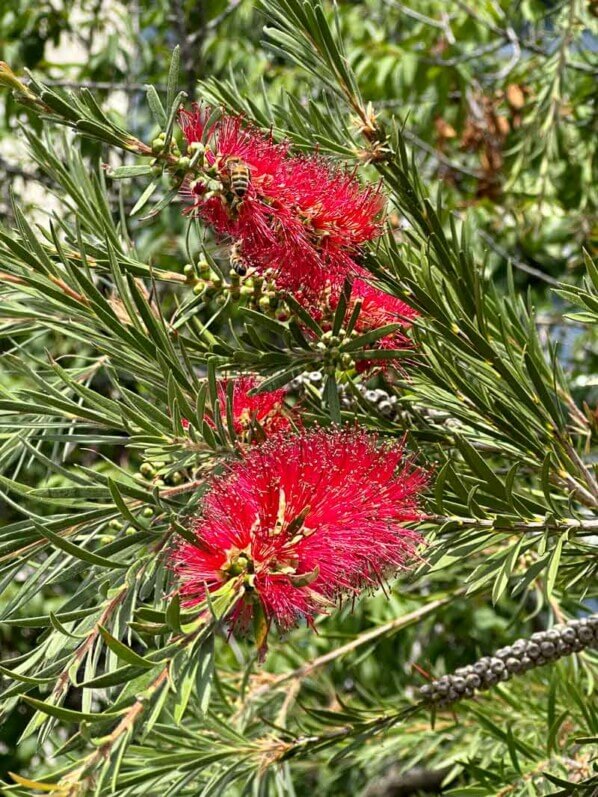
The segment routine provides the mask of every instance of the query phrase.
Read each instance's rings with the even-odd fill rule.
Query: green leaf
[[[180,46],[176,45],[172,53],[168,76],[166,106],[170,113],[171,111],[177,90],[180,70]]]
[[[341,424],[341,414],[337,383],[334,374],[330,374],[327,378],[324,391],[324,394],[332,421]]]
[[[146,85],[146,94],[149,106],[156,123],[161,129],[165,128],[167,121],[166,113],[155,87],[151,85]]]
[[[166,624],[175,632],[181,632],[181,622],[180,599],[178,591],[171,599],[165,614]]]
[[[559,538],[553,550],[550,555],[546,578],[546,594],[549,599],[552,595],[558,573],[562,551],[565,539],[565,535],[563,533]]]
[[[173,714],[176,724],[179,726],[185,714],[195,684],[196,674],[199,668],[200,662],[197,657],[193,656],[187,660],[182,673],[177,680],[177,691],[175,701]]]
[[[82,548],[66,539],[61,537],[35,521],[33,521],[33,525],[40,535],[48,540],[54,545],[74,557],[90,564],[111,569],[117,569],[121,568],[126,569],[128,565],[110,559]]]
[[[127,166],[123,166],[112,169],[108,172],[108,176],[116,180],[144,176],[152,174],[152,167],[147,165],[129,165]]]
[[[154,662],[150,661],[136,653],[123,643],[118,640],[110,634],[105,627],[98,623],[98,629],[102,638],[110,650],[111,650],[121,659],[130,665],[146,669],[150,669],[158,665]]]
[[[212,682],[214,671],[214,634],[209,634],[206,639],[202,641],[198,650],[192,654],[196,655],[199,662],[199,666],[196,672],[196,692],[199,710],[205,715],[207,713],[210,701]]]
[[[84,721],[92,723],[104,722],[108,720],[116,719],[124,713],[127,709],[122,709],[118,711],[109,711],[97,713],[86,713],[64,708],[60,706],[56,706],[28,696],[23,696],[23,700],[38,711],[49,716],[66,721],[78,723]]]

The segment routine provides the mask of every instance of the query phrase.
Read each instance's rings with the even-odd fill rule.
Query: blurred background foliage
[[[584,272],[581,250],[596,254],[598,238],[596,163],[597,6],[594,1],[482,0],[339,0],[340,29],[363,93],[384,121],[396,116],[428,186],[441,185],[444,204],[473,225],[472,247],[500,284],[510,261],[521,293],[529,291],[542,335],[560,343],[560,357],[578,401],[596,413],[597,325],[584,327],[573,317],[570,304],[549,290],[559,282],[580,285]],[[68,88],[89,87],[107,109],[145,142],[158,132],[146,107],[144,84],[165,87],[172,46],[181,45],[181,84],[193,101],[216,94],[216,81],[258,109],[280,102],[283,90],[304,106],[307,97],[325,100],[303,70],[267,51],[262,44],[264,16],[249,0],[132,0],[4,0],[0,5],[0,57],[18,73],[30,68],[48,84]],[[335,708],[338,695],[358,693],[366,704],[369,692],[390,701],[397,688],[391,673],[451,669],[540,626],[533,604],[522,608],[506,597],[493,609],[477,599],[455,600],[432,618],[401,634],[400,650],[391,636],[378,645],[373,657],[367,644],[358,656],[338,660],[327,670],[318,693],[309,696],[323,707]],[[423,720],[420,755],[414,755],[415,728],[403,752],[401,725],[374,751],[366,745],[351,768],[317,772],[305,765],[296,793],[347,794],[405,794],[392,785],[392,762],[398,756],[415,768],[436,755],[446,737],[454,744],[466,725],[443,726],[431,737]],[[20,124],[35,136],[46,135],[37,119],[3,93],[0,98],[0,181],[33,220],[43,224],[49,211],[68,216],[73,208],[52,196],[53,181],[40,171],[18,131]],[[328,619],[319,636],[299,630],[288,644],[276,648],[268,666],[277,671],[277,656],[298,663],[313,659],[364,629],[388,621],[411,607],[408,598],[378,596]],[[176,200],[148,223],[134,220],[130,225],[140,259],[180,273],[187,258],[186,223]],[[32,739],[15,749],[14,740],[30,715],[20,707],[0,729],[0,773],[35,769],[40,758]],[[1,659],[26,652],[38,631],[0,626]],[[145,183],[133,180],[122,186],[108,182],[113,211],[132,207]],[[62,601],[53,588],[51,598],[40,591],[27,613],[44,614]],[[79,145],[84,162],[93,165],[106,154],[97,143],[82,140]],[[473,734],[463,744],[460,764],[484,746]],[[0,217],[10,224],[14,216],[8,192],[0,195]],[[436,575],[427,584],[430,592],[456,589]],[[0,504],[0,524],[16,520],[10,506]],[[32,464],[26,478],[32,486],[46,474]],[[517,723],[526,720],[506,704],[501,709]],[[221,665],[238,653],[223,646]],[[49,344],[43,336],[36,343],[41,357]],[[54,356],[61,353],[58,337],[51,345]],[[455,762],[443,761],[443,774]]]

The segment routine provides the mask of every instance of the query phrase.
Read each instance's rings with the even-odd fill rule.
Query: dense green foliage
[[[402,793],[391,775],[423,766],[429,782],[453,795],[591,794],[596,785],[595,653],[588,651],[514,679],[432,718],[417,702],[416,687],[524,635],[595,608],[598,485],[595,476],[597,299],[595,148],[596,17],[592,2],[398,2],[390,0],[314,4],[292,0],[139,3],[7,0],[0,10],[0,57],[15,71],[3,70],[0,173],[15,195],[1,204],[0,257],[0,624],[3,720],[0,759],[6,794],[26,795],[40,782],[60,794],[342,795]],[[434,474],[426,499],[428,548],[414,573],[317,623],[272,640],[265,664],[258,663],[254,647],[181,611],[163,553],[199,503],[207,475],[235,453],[226,406],[215,428],[203,422],[205,409],[217,405],[216,376],[241,370],[263,374],[273,386],[324,368],[318,337],[301,340],[295,327],[237,292],[228,272],[228,250],[183,212],[177,158],[167,147],[153,163],[149,146],[162,129],[182,142],[173,122],[180,104],[194,97],[239,113],[301,149],[318,152],[381,184],[389,205],[387,231],[363,258],[376,283],[419,309],[412,363],[369,380],[395,398],[398,409],[390,418],[357,389],[363,380],[354,371],[328,374],[325,391],[304,386],[300,396],[307,423],[356,422],[391,438],[402,438]],[[193,292],[193,281],[208,270],[210,291]]]

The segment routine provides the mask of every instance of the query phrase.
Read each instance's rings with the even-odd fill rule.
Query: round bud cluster
[[[509,646],[499,649],[491,656],[483,657],[473,664],[458,668],[453,674],[449,674],[421,687],[419,691],[420,698],[425,702],[443,706],[464,698],[472,697],[476,691],[485,690],[502,681],[506,681],[515,675],[523,673],[535,667],[539,667],[588,647],[598,649],[598,613],[584,618],[553,626],[550,630],[535,633],[528,639],[519,639]]]

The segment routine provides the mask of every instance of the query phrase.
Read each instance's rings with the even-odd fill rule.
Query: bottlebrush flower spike
[[[262,650],[272,621],[284,632],[305,618],[309,624],[317,614],[325,612],[338,599],[381,584],[409,562],[421,538],[403,524],[418,519],[417,497],[427,481],[425,474],[407,459],[401,444],[384,445],[374,436],[358,430],[332,430],[317,429],[290,436],[276,435],[262,445],[251,449],[245,459],[232,465],[226,475],[217,478],[204,498],[202,515],[191,524],[197,543],[184,542],[173,550],[173,566],[179,579],[179,588],[185,607],[199,604],[210,593],[234,578],[241,597],[232,620],[233,626],[244,630],[252,619],[262,623],[255,640]]]
[[[419,313],[396,297],[378,289],[363,279],[356,279],[353,284],[351,299],[351,306],[360,299],[361,309],[355,327],[358,332],[363,333],[386,326],[390,324],[399,323],[401,327],[380,339],[374,344],[374,348],[399,350],[411,347],[411,342],[405,333]]]
[[[230,380],[226,379],[220,380],[217,387],[220,410],[224,419],[226,411],[228,386],[232,382],[232,414],[234,430],[242,442],[255,442],[261,429],[266,435],[292,428],[293,411],[284,404],[286,392],[284,388],[272,391],[250,395],[250,392],[258,387],[260,382],[255,376],[245,375]],[[184,419],[182,424],[186,429],[189,425],[188,420]],[[213,427],[213,421],[207,417],[208,423]]]
[[[350,299],[344,317],[349,318],[359,301],[360,307],[353,333],[362,334],[393,324],[400,325],[397,329],[371,343],[369,349],[406,350],[412,349],[413,345],[406,332],[419,313],[396,297],[378,289],[362,278],[355,278],[352,283]],[[341,289],[329,286],[314,303],[307,303],[313,316],[325,331],[332,329],[334,315],[341,296]],[[374,366],[383,368],[387,360],[358,360],[356,368],[358,372],[363,372]]]
[[[219,235],[236,243],[239,254],[248,265],[261,273],[273,273],[279,287],[289,291],[317,294],[326,283],[341,284],[346,276],[359,270],[355,258],[360,246],[376,237],[381,229],[382,196],[377,189],[362,187],[356,177],[333,167],[322,158],[290,154],[288,143],[275,143],[271,136],[246,123],[241,118],[224,115],[208,131],[203,142],[206,147],[206,179],[200,178],[185,188],[194,209]],[[183,112],[179,118],[188,145],[202,141],[210,109],[197,106],[190,112]],[[230,171],[239,164],[246,172],[240,196],[234,189]],[[222,189],[208,190],[210,173],[220,181]]]

